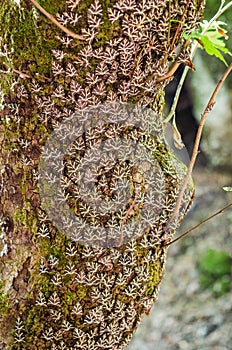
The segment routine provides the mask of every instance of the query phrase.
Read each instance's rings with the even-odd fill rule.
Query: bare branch
[[[172,241],[165,244],[165,246],[168,246],[172,244],[177,242],[179,240],[187,235],[199,227],[218,215],[223,213],[224,211],[232,206],[232,203],[229,204],[221,209],[210,216],[193,227],[182,234],[178,237]]]
[[[81,35],[77,34],[68,29],[61,24],[49,13],[40,5],[34,0],[30,0],[33,5],[40,11],[51,21],[58,27],[67,34],[67,35],[72,37],[76,39],[84,41],[86,39]]]
[[[188,0],[182,15],[177,27],[177,31],[176,29],[175,34],[172,41],[171,45],[171,49],[173,49],[175,45],[177,38],[178,40],[178,34],[179,36],[180,32],[183,22],[183,20],[185,16],[190,3],[190,0]]]
[[[1,73],[8,74],[15,73],[19,75],[22,79],[31,79],[33,78],[29,75],[16,69],[15,69],[9,65],[5,62],[0,62],[9,70],[5,71],[1,70]]]

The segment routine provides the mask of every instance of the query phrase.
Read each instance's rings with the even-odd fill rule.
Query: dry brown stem
[[[213,214],[199,223],[188,230],[172,241],[165,244],[165,246],[167,246],[177,242],[179,240],[186,236],[193,231],[210,220],[217,216],[221,214],[226,210],[232,206],[232,203],[229,204]]]
[[[76,39],[84,41],[86,39],[81,35],[77,34],[73,32],[61,24],[49,13],[40,5],[34,0],[30,0],[33,5],[40,11],[52,22],[69,36],[70,36]]]

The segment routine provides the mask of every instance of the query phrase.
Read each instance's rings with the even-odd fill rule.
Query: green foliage
[[[1,315],[5,314],[8,310],[10,306],[9,305],[8,294],[3,291],[4,287],[4,284],[1,280],[0,282],[0,315]]]
[[[232,55],[228,48],[226,46],[226,40],[228,39],[227,32],[223,27],[226,23],[219,21],[215,21],[210,27],[208,21],[204,20],[200,25],[200,30],[197,32],[193,32],[188,35],[184,34],[185,39],[194,39],[199,43],[201,48],[205,50],[207,54],[215,56],[227,65],[227,63],[222,53]]]
[[[231,282],[232,272],[231,266],[232,260],[229,254],[223,251],[218,251],[211,249],[207,249],[202,256],[199,262],[198,268],[199,278],[200,284],[203,289],[208,289],[212,290],[213,294],[217,297],[229,291]]]

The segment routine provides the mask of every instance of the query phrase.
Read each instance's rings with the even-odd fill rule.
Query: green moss
[[[63,234],[59,232],[56,232],[55,237],[55,238],[51,240],[52,239],[46,238],[40,239],[40,244],[39,242],[41,254],[47,258],[51,255],[55,256],[59,261],[59,266],[63,268],[66,264],[67,263],[64,252],[65,250],[65,239]]]
[[[50,75],[50,70],[52,55],[52,50],[58,47],[59,43],[56,37],[59,30],[58,28],[37,10],[36,9],[37,16],[29,3],[24,5],[28,10],[24,9],[10,1],[5,1],[0,8],[0,14],[2,46],[6,45],[6,49],[11,48],[12,52],[8,52],[8,57],[3,57],[2,60],[8,66],[33,76],[34,74],[38,73],[42,75]],[[49,1],[41,0],[40,3],[47,11],[54,15],[59,11],[63,9],[65,5],[65,1],[59,1],[59,2],[52,0]],[[8,75],[2,87],[5,94],[8,92],[11,86],[12,82],[10,75]]]
[[[153,296],[156,292],[157,288],[159,285],[163,275],[163,267],[164,263],[159,259],[157,259],[154,263],[149,265],[151,273],[150,271],[152,278],[147,284],[147,289],[146,294],[149,296]]]
[[[15,127],[14,123],[9,122],[4,118],[3,117],[2,121],[4,136],[5,143],[5,147],[3,147],[7,150],[9,150],[14,154],[16,150],[17,152],[17,144],[16,142],[20,136],[20,134],[19,129]]]
[[[2,316],[6,315],[10,307],[8,295],[8,293],[4,292],[4,284],[1,280],[0,282],[0,313]]]
[[[29,311],[25,324],[25,329],[29,335],[26,340],[27,342],[27,344],[34,344],[35,339],[34,336],[34,332],[37,332],[38,335],[44,328],[44,324],[45,323],[41,322],[41,315],[44,311],[42,307],[40,311],[39,312],[39,307],[32,307]]]
[[[16,210],[13,217],[15,227],[16,226],[27,227],[27,212],[24,208],[23,210]]]
[[[98,41],[97,46],[102,46],[100,45],[104,44],[120,31],[120,26],[118,21],[116,21],[112,24],[108,18],[108,8],[112,6],[109,5],[111,4],[106,1],[102,1],[103,12],[103,16],[102,17],[103,23],[99,28],[99,34],[97,35]]]

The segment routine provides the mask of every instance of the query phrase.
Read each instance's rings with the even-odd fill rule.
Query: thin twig
[[[170,226],[171,222],[178,216],[180,208],[184,193],[186,189],[193,170],[198,153],[201,137],[205,121],[208,114],[212,109],[215,103],[215,99],[221,88],[225,80],[231,71],[232,69],[232,62],[229,67],[226,70],[218,83],[202,115],[195,140],[192,154],[188,169],[179,193],[177,199],[176,203],[175,208],[172,215],[167,224],[166,229]]]
[[[182,24],[183,20],[189,6],[190,2],[190,0],[188,0],[183,12],[180,20],[178,24],[177,29],[175,32],[171,45],[171,50],[175,49],[174,48],[175,43],[178,37]]]
[[[63,31],[69,36],[73,37],[73,38],[84,41],[86,39],[81,35],[77,34],[68,29],[57,21],[53,16],[49,13],[40,5],[34,0],[30,0],[33,5],[40,11],[51,21],[58,27]]]
[[[12,67],[5,62],[2,62],[3,66],[4,64],[8,70],[6,71],[0,70],[1,73],[8,74],[16,73],[17,74],[21,77],[19,78],[26,79],[33,79],[33,77],[28,74],[18,70]],[[50,82],[52,81],[52,78],[49,78],[45,76],[38,73],[35,73],[36,76],[41,77],[41,78]]]
[[[9,65],[5,62],[2,62],[3,66],[4,64],[8,70],[9,71],[5,71],[1,70],[2,73],[6,74],[15,73],[19,75],[22,79],[32,79],[32,76],[29,75],[16,69],[15,69]]]
[[[173,64],[170,69],[165,76],[161,76],[157,78],[157,82],[161,82],[168,79],[172,77],[180,65],[180,62],[176,60]]]
[[[187,39],[181,49],[180,52],[176,58],[175,62],[173,64],[170,69],[165,75],[166,76],[161,76],[157,77],[156,81],[159,82],[161,82],[168,79],[172,77],[180,65],[180,62],[178,60],[181,53],[183,49],[187,47],[189,44],[190,40],[188,39]],[[156,72],[154,72],[146,78],[144,82],[146,82],[154,78],[156,74]]]
[[[219,8],[217,12],[212,18],[209,22],[208,25],[202,33],[204,35],[207,31],[210,26],[223,14],[226,10],[232,6],[232,1],[231,1],[223,7],[224,3],[224,1],[221,1],[220,7]]]
[[[161,76],[157,77],[156,81],[159,82],[165,81],[166,80],[172,77],[180,65],[180,62],[178,61],[179,55],[178,56],[168,72],[163,76]],[[154,78],[155,77],[157,73],[155,72],[154,72],[146,78],[143,82],[147,82]]]
[[[188,72],[190,68],[189,66],[185,66],[185,67],[178,85],[174,98],[171,109],[167,117],[165,118],[164,123],[165,124],[169,122],[175,114],[176,109],[179,99],[182,88]],[[213,16],[204,29],[201,34],[203,35],[207,32],[210,27],[227,9],[232,6],[232,1],[231,1],[226,5],[223,7],[224,2],[222,0],[219,8],[216,14]],[[199,45],[197,41],[193,46],[191,52],[190,57],[191,61],[195,55]]]
[[[170,242],[166,243],[165,246],[168,246],[176,242],[184,237],[199,227],[220,214],[221,214],[227,209],[232,206],[232,203],[230,203],[230,204],[221,209],[210,216],[193,227],[187,231],[182,234],[178,237]]]

